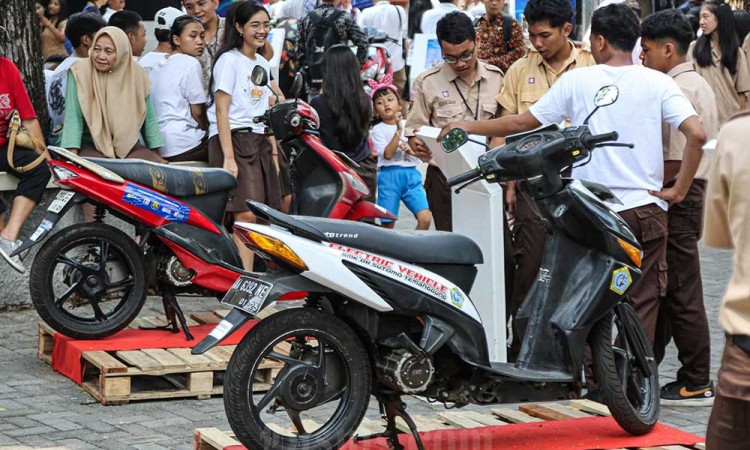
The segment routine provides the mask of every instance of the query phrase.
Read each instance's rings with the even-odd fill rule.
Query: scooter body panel
[[[551,225],[540,270],[517,315],[516,324],[525,336],[516,365],[519,369],[556,371],[573,374],[579,372],[586,340],[594,324],[620,302],[629,290],[641,278],[641,273],[617,243],[617,239],[623,239],[639,248],[637,241],[623,220],[605,204],[588,191],[581,182],[573,181],[559,195],[538,201],[541,214]]]

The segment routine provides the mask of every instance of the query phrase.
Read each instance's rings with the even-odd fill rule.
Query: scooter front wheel
[[[75,339],[102,339],[123,329],[137,316],[146,299],[146,279],[142,255],[133,239],[118,229],[102,223],[86,223],[73,225],[51,236],[38,252],[31,269],[30,293],[33,304],[41,318],[57,331]]]
[[[592,351],[596,378],[602,389],[605,403],[609,408],[614,418],[623,429],[633,435],[641,435],[650,432],[658,420],[660,405],[660,392],[657,367],[653,352],[645,331],[637,315],[631,306],[622,302],[610,313],[597,323],[591,333],[589,341]]]
[[[341,447],[355,432],[366,412],[371,389],[371,372],[368,354],[359,338],[347,324],[335,316],[316,309],[303,308],[283,311],[264,319],[248,332],[234,352],[226,372],[224,386],[224,405],[230,425],[237,437],[248,449],[263,449],[333,450]]]

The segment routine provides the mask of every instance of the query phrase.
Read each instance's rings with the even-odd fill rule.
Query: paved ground
[[[193,429],[203,427],[216,427],[229,430],[221,398],[206,400],[179,400],[138,402],[122,406],[103,406],[94,401],[86,392],[71,381],[56,373],[47,365],[36,358],[38,318],[34,310],[0,314],[0,446],[26,446],[36,448],[99,449],[192,449]],[[723,335],[717,323],[719,303],[731,271],[731,253],[704,249],[702,253],[705,295],[710,317],[713,354],[712,363],[714,378],[720,359],[719,352],[723,345]],[[710,408],[685,408],[663,407],[661,418],[663,422],[700,435],[704,435]],[[660,369],[662,384],[673,380],[678,366],[675,349],[671,348],[666,360]],[[429,416],[442,409],[414,399],[409,399],[409,412]],[[158,314],[160,305],[150,300],[143,314]],[[187,310],[206,310],[205,306],[195,301],[183,302]],[[371,420],[379,417],[372,403],[368,416]]]

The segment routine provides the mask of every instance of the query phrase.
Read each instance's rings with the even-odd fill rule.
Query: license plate
[[[221,301],[221,303],[229,305],[240,309],[252,315],[256,315],[260,310],[271,291],[273,284],[248,276],[241,276],[233,285]]]
[[[49,205],[48,210],[50,212],[56,213],[60,213],[70,200],[75,196],[75,192],[71,191],[63,190],[57,193],[57,195],[54,201]]]

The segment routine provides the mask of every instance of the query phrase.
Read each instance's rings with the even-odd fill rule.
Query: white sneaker
[[[0,236],[0,254],[11,266],[15,270],[21,273],[25,273],[25,267],[21,261],[18,255],[11,257],[10,255],[17,247],[16,243],[12,241],[6,239]]]
[[[30,252],[30,249],[27,249],[19,254],[20,260],[23,261],[26,259]],[[21,247],[20,246],[24,243],[20,239],[15,241],[15,248]]]

